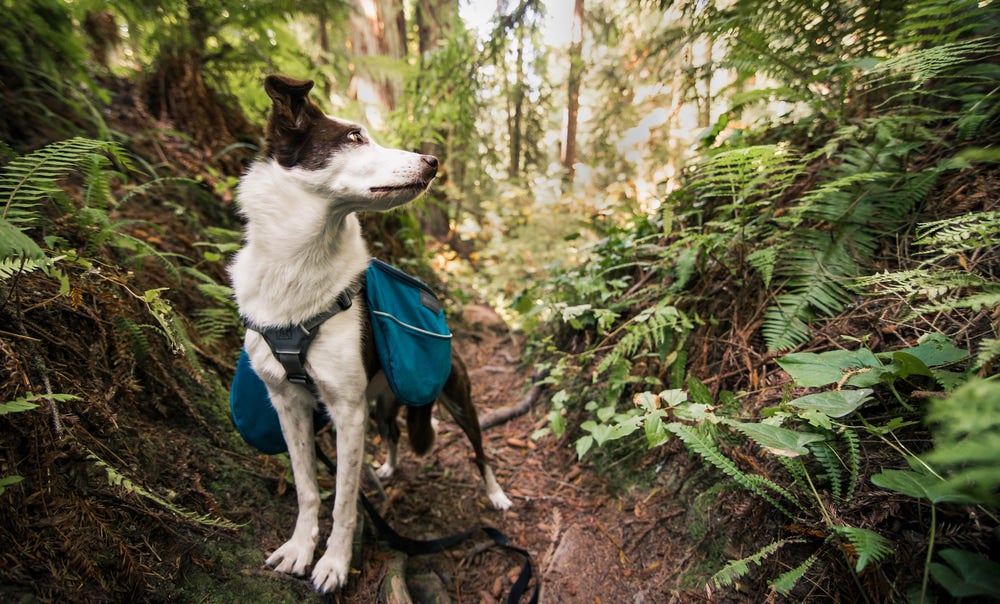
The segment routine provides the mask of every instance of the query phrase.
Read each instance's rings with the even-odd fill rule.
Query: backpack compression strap
[[[257,332],[265,339],[275,357],[284,368],[289,382],[305,386],[313,391],[313,382],[305,367],[306,355],[311,344],[318,333],[318,329],[325,321],[353,306],[353,299],[363,287],[365,281],[361,279],[339,294],[329,309],[303,323],[276,327],[259,327],[244,318],[244,323],[247,328]]]

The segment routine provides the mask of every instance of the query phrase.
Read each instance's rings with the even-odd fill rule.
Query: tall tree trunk
[[[508,175],[511,180],[517,180],[520,174],[522,137],[522,126],[524,95],[524,81],[523,52],[524,43],[523,36],[519,33],[517,41],[516,63],[515,67],[516,73],[513,85],[513,89],[508,96],[508,103],[513,102],[513,107],[508,112],[508,132],[510,143],[510,161],[508,171]],[[522,28],[518,27],[518,31],[522,33]]]
[[[583,59],[582,55],[584,10],[583,0],[575,0],[572,39],[570,47],[570,63],[569,67],[566,135],[563,150],[562,162],[565,169],[564,176],[564,185],[571,186],[575,175],[577,126],[579,107],[579,96],[583,67]]]
[[[418,0],[415,13],[418,37],[418,44],[421,63],[433,52],[446,37],[457,18],[459,9],[457,0]],[[454,239],[448,210],[449,201],[443,193],[445,186],[435,186],[427,198],[426,211],[421,213],[420,222],[425,234],[439,241]],[[442,161],[438,179],[442,183],[456,183],[460,186],[465,176],[465,167],[461,163],[448,161],[447,149],[432,141],[424,141],[421,145],[421,152],[438,156]],[[446,147],[449,142],[444,138]]]
[[[406,55],[406,23],[401,0],[351,0],[352,8],[349,19],[351,34],[349,45],[352,55],[358,58],[349,88],[350,95],[365,104],[371,109],[391,111],[402,90],[402,83],[398,76],[371,68],[363,64],[366,57],[385,57],[402,60]],[[369,111],[369,119],[378,121],[382,119],[381,111]],[[382,125],[375,122],[374,126]]]

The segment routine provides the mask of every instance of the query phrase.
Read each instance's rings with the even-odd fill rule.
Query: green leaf
[[[901,351],[920,359],[928,367],[932,367],[949,364],[958,361],[963,360],[969,356],[969,352],[955,347],[944,334],[930,333],[921,337],[918,346]]]
[[[873,354],[865,348],[857,351],[849,351],[841,350],[822,353],[793,353],[778,359],[777,363],[788,373],[797,384],[806,387],[819,387],[839,383],[848,372],[868,369],[871,375],[864,377],[866,373],[859,373],[851,377],[847,384],[858,386],[870,386],[879,382],[883,366]]]
[[[37,404],[21,399],[4,403],[0,403],[0,415],[5,415],[10,413],[14,413],[28,411],[37,408]]]
[[[912,375],[932,376],[931,371],[921,359],[904,351],[896,351],[891,354],[892,364],[887,368],[886,375],[892,379],[904,379]]]
[[[582,459],[590,449],[594,443],[593,437],[589,435],[585,435],[578,439],[575,444],[575,449],[579,459]]]
[[[23,480],[23,477],[18,475],[9,475],[11,476],[0,477],[0,494],[4,493],[7,487],[11,486],[20,482]]]
[[[951,596],[960,598],[978,596],[991,596],[995,598],[1000,597],[1000,564],[972,552],[955,549],[946,549],[938,552],[939,556],[944,559],[947,565],[935,562],[930,564],[930,570],[932,577],[948,591]]]
[[[688,385],[690,396],[690,398],[693,402],[709,406],[714,405],[714,399],[706,385],[695,376],[689,374],[688,379]]]
[[[658,396],[663,403],[669,407],[674,407],[688,401],[687,395],[682,389],[673,389],[660,392]]]
[[[850,390],[828,391],[804,396],[791,401],[787,404],[800,409],[818,411],[832,418],[840,418],[852,413],[871,398],[872,389],[860,389],[858,390]]]
[[[777,426],[760,423],[750,423],[727,421],[725,423],[735,428],[774,454],[789,457],[795,457],[810,453],[805,445],[809,443],[824,440],[824,436],[812,433],[804,433]]]
[[[646,415],[643,423],[645,434],[649,449],[658,446],[669,440],[670,434],[666,429],[662,419],[665,414],[663,410],[655,410]]]
[[[933,503],[950,502],[970,504],[978,503],[978,499],[962,492],[951,486],[941,479],[929,473],[903,470],[889,469],[871,477],[872,484],[892,490],[914,498],[928,500]]]

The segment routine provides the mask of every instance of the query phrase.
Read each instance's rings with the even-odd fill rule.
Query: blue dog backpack
[[[400,401],[413,407],[432,403],[443,387],[451,370],[451,335],[448,329],[441,304],[429,286],[394,267],[374,259],[366,272],[366,296],[377,352],[391,388]],[[272,406],[265,384],[252,368],[246,351],[242,349],[230,391],[230,411],[237,431],[248,444],[265,454],[278,454],[287,450],[276,411]],[[322,407],[315,412],[314,423],[317,430],[331,421]]]
[[[451,334],[448,328],[441,303],[428,285],[398,269],[379,260],[372,260],[366,272],[366,298],[377,352],[392,391],[401,402],[410,406],[422,406],[433,402],[442,389],[451,372]]]

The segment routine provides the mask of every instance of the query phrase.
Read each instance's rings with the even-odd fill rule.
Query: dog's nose
[[[427,165],[436,170],[438,167],[438,160],[435,156],[429,155],[423,155],[421,158]]]

